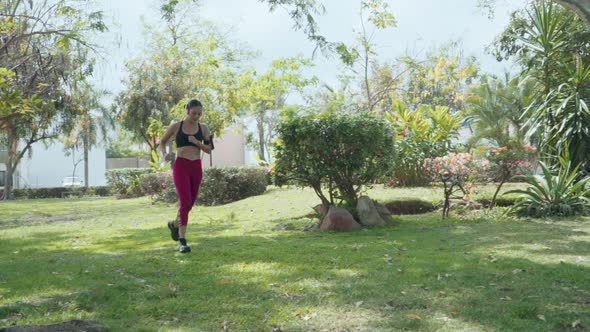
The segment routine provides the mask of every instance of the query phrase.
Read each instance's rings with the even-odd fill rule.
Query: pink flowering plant
[[[171,202],[176,201],[176,193],[171,172],[154,172],[156,173],[146,174],[140,176],[140,183],[142,194],[145,195],[150,196],[154,202],[162,201],[163,202]]]
[[[510,146],[506,146],[495,148],[491,148],[487,149],[486,156],[490,163],[489,172],[488,176],[490,181],[497,183],[497,187],[488,208],[492,208],[495,204],[497,196],[504,183],[513,180],[515,176],[530,175],[534,173],[534,166],[533,162],[535,159],[536,149],[529,145],[510,144]]]
[[[475,162],[471,153],[450,153],[443,157],[427,158],[424,162],[424,168],[431,176],[432,180],[442,183],[443,187],[444,199],[442,215],[443,220],[449,216],[451,198],[457,193],[461,193],[463,200],[468,201],[471,199],[471,195],[477,193],[477,188],[473,185],[473,181],[476,177],[478,163],[480,168],[486,166],[481,166],[481,163]]]

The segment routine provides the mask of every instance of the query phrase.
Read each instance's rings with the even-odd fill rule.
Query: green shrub
[[[579,167],[573,167],[568,156],[560,156],[557,172],[553,172],[548,166],[541,162],[542,174],[524,177],[530,186],[525,190],[514,190],[506,192],[506,194],[512,193],[519,194],[523,200],[514,205],[510,210],[520,216],[539,217],[551,216],[555,215],[562,216],[569,216],[583,213],[587,211],[590,206],[590,201],[586,196],[590,194],[590,189],[585,188],[590,181],[590,177],[576,182],[578,175]]]
[[[262,194],[266,191],[267,183],[267,171],[262,167],[211,167],[204,169],[203,179],[200,187],[198,199],[196,203],[204,205],[218,205],[225,204],[243,199],[248,197]],[[146,195],[150,195],[156,201],[174,203],[178,201],[173,180],[172,173],[164,172],[159,173],[141,175],[141,185],[142,189]]]
[[[79,188],[66,188],[62,187],[40,188],[35,188],[13,189],[13,197],[16,199],[34,199],[57,198],[61,198],[68,192],[74,192],[81,196],[107,196],[111,195],[109,186],[97,186],[87,188],[83,187]]]
[[[141,184],[139,177],[143,174],[149,174],[155,171],[151,168],[124,168],[120,169],[116,169],[108,170],[106,174],[108,184],[114,194],[121,198],[130,197],[137,197],[142,195]]]
[[[448,153],[452,140],[457,137],[463,116],[460,112],[453,114],[449,111],[448,107],[423,105],[410,109],[398,101],[394,101],[391,109],[386,118],[393,124],[396,130],[397,155],[394,167],[394,179],[390,180],[390,185],[403,186],[425,186],[432,180],[424,169],[424,159],[439,157]]]
[[[389,202],[384,204],[392,214],[396,215],[415,214],[420,214],[430,212],[436,210],[436,206],[430,202],[418,199],[409,199],[407,200],[397,200]]]
[[[97,186],[93,187],[89,187],[94,190],[94,195],[103,197],[112,195],[111,190],[112,189],[108,186]]]
[[[510,207],[516,204],[520,199],[516,197],[497,197],[493,206],[494,207]],[[481,204],[485,207],[489,207],[491,203],[492,199],[490,198],[480,198],[475,201]]]
[[[151,197],[156,202],[165,202],[172,203],[177,201],[177,196],[171,172],[157,172],[144,174],[139,176],[139,186],[141,191],[141,195],[146,195]]]
[[[267,172],[263,167],[211,167],[205,169],[197,203],[205,205],[216,205],[225,204],[243,199],[252,196],[259,195],[265,192],[268,183]]]
[[[430,158],[441,155],[441,151],[444,151],[440,143],[423,142],[418,142],[411,139],[411,137],[407,137],[402,139],[398,139],[397,152],[397,157],[394,169],[394,177],[388,184],[395,187],[400,186],[427,186],[431,181],[431,176],[424,169],[424,160]]]
[[[305,187],[312,187],[324,205],[340,203],[350,206],[356,206],[359,194],[365,186],[392,172],[395,158],[394,137],[394,130],[393,126],[375,115],[365,113],[354,115],[324,113],[292,118],[281,123],[277,130],[279,138],[275,145],[276,153],[274,172],[275,184],[281,185],[290,183]]]

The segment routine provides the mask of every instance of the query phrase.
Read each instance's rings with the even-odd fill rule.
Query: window
[[[7,172],[3,171],[0,171],[0,187],[4,187],[5,185],[5,173]]]

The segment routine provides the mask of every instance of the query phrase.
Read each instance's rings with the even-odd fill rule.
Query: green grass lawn
[[[0,327],[29,324],[45,324],[73,319],[94,319],[115,331],[271,331],[569,331],[590,329],[590,218],[555,219],[534,221],[506,219],[497,213],[470,218],[440,220],[438,212],[421,215],[393,217],[385,227],[346,233],[288,231],[272,230],[279,224],[305,225],[314,222],[311,207],[319,201],[311,190],[271,188],[265,195],[218,207],[197,207],[192,211],[187,239],[192,246],[191,254],[179,254],[164,224],[175,214],[175,205],[151,205],[147,198],[116,200],[112,198],[27,200],[0,203]],[[395,189],[375,188],[368,195],[382,202],[395,199],[415,197],[437,202],[441,197],[434,190],[425,188]]]

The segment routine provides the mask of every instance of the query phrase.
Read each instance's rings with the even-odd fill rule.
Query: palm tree
[[[532,83],[517,77],[511,78],[509,73],[505,73],[503,78],[485,76],[481,79],[480,84],[471,89],[467,110],[468,115],[467,120],[474,128],[474,134],[469,141],[469,145],[474,145],[482,141],[486,140],[499,147],[516,143],[521,145],[525,143],[524,122],[521,115],[530,103],[532,96]]]
[[[70,107],[74,107],[78,109],[79,115],[73,124],[69,136],[63,139],[66,149],[74,150],[82,147],[84,155],[84,181],[85,187],[89,187],[89,152],[92,148],[100,143],[99,136],[105,139],[109,129],[114,129],[114,117],[109,108],[105,107],[101,99],[109,94],[106,90],[99,90],[89,83],[84,81],[75,84],[70,97]]]

